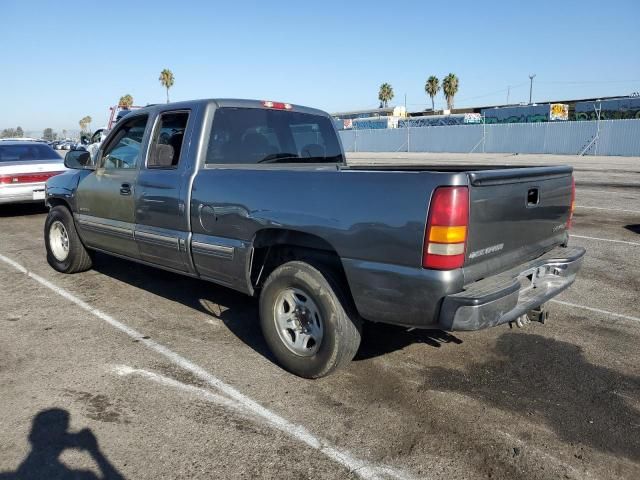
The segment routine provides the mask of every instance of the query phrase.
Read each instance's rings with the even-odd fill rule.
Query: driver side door
[[[84,241],[89,247],[132,258],[140,258],[134,236],[135,214],[135,196],[134,192],[140,164],[144,156],[148,139],[146,128],[149,115],[143,114],[128,118],[119,125],[98,152],[95,171],[81,180],[78,186],[76,195],[77,207],[76,222]]]

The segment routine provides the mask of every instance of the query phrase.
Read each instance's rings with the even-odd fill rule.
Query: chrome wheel
[[[317,352],[321,344],[323,336],[323,322],[319,310],[311,297],[301,290],[294,288],[288,288],[280,292],[276,299],[274,307],[274,318],[277,330],[281,340],[290,351],[299,356],[312,356]]]
[[[52,223],[49,232],[49,243],[51,251],[54,256],[58,261],[62,262],[66,260],[69,254],[69,237],[66,229],[63,223],[57,220]]]

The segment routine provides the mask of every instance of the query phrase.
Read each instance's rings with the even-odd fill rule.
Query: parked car
[[[48,263],[59,272],[72,273],[90,269],[93,249],[220,284],[259,298],[260,323],[267,343],[281,366],[298,375],[316,379],[351,361],[360,346],[362,319],[414,328],[477,330],[510,322],[546,319],[545,303],[573,283],[586,250],[567,246],[575,191],[571,167],[394,166],[356,167],[347,165],[331,116],[322,111],[284,103],[235,100],[204,100],[149,107],[131,113],[114,127],[100,147],[93,162],[88,152],[68,152],[64,163],[74,170],[47,181],[47,203],[51,208],[44,227]]]
[[[46,180],[65,171],[63,160],[56,152],[47,145],[39,142],[25,141],[2,141],[0,145],[0,204],[32,202],[44,202],[45,196],[45,184]]]

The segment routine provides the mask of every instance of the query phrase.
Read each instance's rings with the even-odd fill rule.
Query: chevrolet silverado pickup
[[[544,303],[571,285],[581,265],[585,250],[567,245],[575,191],[571,167],[449,166],[445,165],[356,167],[348,164],[330,116],[322,111],[281,102],[216,99],[152,106],[132,112],[109,133],[92,160],[88,152],[70,151],[64,161],[70,170],[47,181],[45,198],[50,210],[43,230],[49,264],[59,272],[72,273],[91,269],[93,252],[98,251],[219,284],[259,298],[260,323],[265,339],[278,362],[289,371],[306,378],[318,378],[351,361],[359,348],[363,320],[415,328],[477,330],[510,322],[545,321]]]

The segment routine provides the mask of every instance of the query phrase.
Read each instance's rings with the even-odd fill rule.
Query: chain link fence
[[[561,122],[459,125],[367,130],[343,130],[339,132],[346,152],[433,152],[466,153],[480,152],[493,153],[510,153],[596,155],[640,156],[640,119],[581,121]]]

